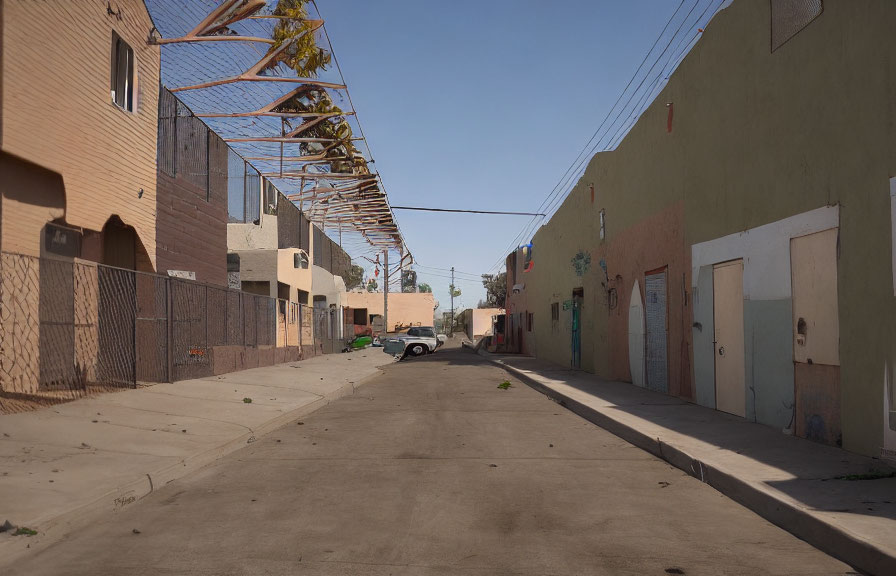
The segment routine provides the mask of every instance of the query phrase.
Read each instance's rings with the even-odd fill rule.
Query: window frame
[[[110,97],[113,104],[118,108],[126,112],[133,113],[137,112],[136,97],[136,84],[137,80],[136,67],[136,60],[133,48],[113,29],[112,34],[110,70]],[[124,48],[125,66],[124,74],[126,77],[123,84],[119,81],[122,73],[122,64],[121,60],[122,48]],[[119,95],[123,96],[119,102]]]

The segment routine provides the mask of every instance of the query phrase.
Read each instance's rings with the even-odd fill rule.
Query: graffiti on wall
[[[589,270],[591,262],[591,257],[590,253],[581,250],[570,260],[577,276],[582,277]]]

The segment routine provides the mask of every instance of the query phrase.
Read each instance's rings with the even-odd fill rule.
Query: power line
[[[412,265],[414,266],[426,269],[441,271],[446,272],[450,272],[450,268],[446,268],[432,267],[420,264],[416,262]],[[455,273],[475,277],[481,279],[482,274],[472,273],[455,270]]]
[[[609,125],[606,123],[644,66],[686,1],[682,1],[669,19],[655,42],[646,55],[616,102],[586,145],[539,207],[540,211],[547,205],[546,213],[551,214],[568,195],[574,184],[572,178],[578,175],[582,166],[594,153],[623,115],[657,65],[678,37],[682,28],[696,8],[701,4],[702,0],[697,0],[682,20],[662,51],[653,61],[651,66]],[[687,43],[683,51],[677,52],[685,38],[681,38],[661,69],[656,79],[638,100],[636,105],[630,113],[640,109],[646,97],[651,95],[662,80],[666,70],[670,74],[694,44],[694,39]],[[623,121],[610,139],[604,144],[604,149],[612,149],[613,145],[617,145],[637,120],[638,114],[633,114],[634,121],[630,122]],[[530,231],[534,232],[533,226],[538,222],[533,218],[511,243],[504,253],[509,253]],[[692,26],[697,26],[713,5],[715,0],[711,0]],[[503,253],[489,270],[494,270],[507,255]],[[725,0],[719,0],[710,18],[715,14]],[[606,125],[602,136],[596,137]],[[675,62],[673,66],[669,68],[669,62]],[[597,137],[597,141],[589,148]],[[565,190],[566,194],[559,196]]]
[[[472,210],[456,209],[427,208],[423,207],[397,206],[392,206],[392,210],[410,210],[423,211],[442,212],[465,213],[501,215],[539,216],[544,216],[546,214],[521,212],[495,211]]]
[[[675,40],[684,24],[690,16],[693,11],[699,4],[701,0],[696,0],[690,10],[681,21],[660,54],[653,60],[651,65],[637,86],[631,93],[624,105],[620,108],[612,122],[608,125],[604,133],[585,154],[581,156],[581,160],[577,159],[577,163],[575,169],[569,173],[566,184],[566,194],[561,196],[558,191],[550,205],[548,211],[549,213],[557,208],[567,196],[572,187],[573,183],[572,179],[578,172],[582,166],[594,153],[600,144],[613,128],[625,112],[629,105],[644,85],[645,82],[671,45]],[[665,32],[673,21],[684,4],[685,0],[682,0],[678,7],[651,48],[649,54],[653,52]],[[645,57],[635,74],[629,82],[616,104],[620,102],[628,89],[634,81],[643,65],[647,62],[647,57]],[[611,139],[606,143],[608,144],[613,140]],[[613,108],[608,116],[612,114]],[[639,104],[642,99],[638,99]]]
[[[685,0],[681,0],[680,4],[673,13],[652,46],[647,52],[630,80],[598,127],[557,183],[538,207],[539,211],[547,207],[561,190],[573,171],[577,171],[582,159],[589,147],[604,127],[606,123],[634,81],[672,22],[684,4]],[[490,269],[491,270],[497,267],[511,249],[515,248],[531,229],[536,222],[534,217],[529,223],[511,242],[509,246]]]
[[[444,275],[429,273],[425,275],[418,276],[418,278],[429,278],[433,277],[443,279],[451,279],[450,275]],[[482,286],[481,280],[476,280],[464,278],[455,278],[455,281],[460,282],[464,282],[476,284]],[[418,284],[420,283],[418,280]]]

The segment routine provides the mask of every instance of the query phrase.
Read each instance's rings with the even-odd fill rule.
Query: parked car
[[[438,338],[433,327],[418,326],[408,329],[407,333],[389,337],[384,340],[384,352],[404,358],[408,356],[420,356],[434,352],[440,346],[445,343]]]

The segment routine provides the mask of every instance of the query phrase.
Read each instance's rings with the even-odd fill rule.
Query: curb
[[[585,405],[542,383],[525,371],[511,366],[480,351],[479,355],[488,361],[503,368],[532,388],[579,416],[663,460],[703,482],[772,523],[796,536],[822,551],[850,565],[866,574],[883,576],[896,573],[896,556],[869,543],[849,532],[825,521],[792,503],[716,467],[701,461],[681,449],[649,436],[630,426],[619,421],[600,411]]]
[[[378,365],[375,372],[354,383],[348,383],[308,404],[296,408],[263,423],[253,430],[207,450],[187,457],[178,462],[147,473],[142,477],[118,487],[97,498],[58,515],[42,517],[25,523],[30,527],[37,529],[38,535],[31,537],[19,537],[7,536],[0,540],[0,568],[41,546],[45,547],[63,538],[68,534],[111,512],[117,512],[138,502],[159,488],[201,469],[226,456],[248,445],[250,438],[260,439],[292,421],[317,411],[335,400],[354,394],[355,390],[370,380],[384,373]]]

